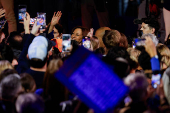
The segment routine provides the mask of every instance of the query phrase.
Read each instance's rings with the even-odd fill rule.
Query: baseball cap
[[[48,44],[48,49],[46,50],[50,51],[51,48],[57,44],[53,41],[52,41],[48,38],[50,38],[49,34],[48,36],[47,33],[40,33],[39,37],[40,36],[46,37]]]
[[[33,40],[31,44],[29,46],[28,51],[28,55],[29,59],[35,58],[40,59],[43,61],[46,57],[48,52],[47,48],[48,50],[48,43],[47,39],[43,36],[36,36]]]

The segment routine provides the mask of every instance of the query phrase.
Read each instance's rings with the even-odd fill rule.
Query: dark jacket
[[[28,70],[30,68],[29,61],[27,58],[27,55],[29,46],[34,38],[35,36],[32,34],[25,34],[23,38],[24,39],[26,40],[23,45],[23,49],[21,53],[18,61],[18,65],[16,71],[17,69],[18,74],[20,74],[26,72],[26,70]]]

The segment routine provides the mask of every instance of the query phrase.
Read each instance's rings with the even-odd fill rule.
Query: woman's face
[[[83,35],[82,34],[82,30],[80,28],[76,28],[73,32],[71,36],[71,39],[74,40],[75,40],[79,43],[83,42],[82,41]]]
[[[54,34],[54,38],[56,38],[60,37],[60,35],[57,29],[54,27],[53,31],[54,30],[53,36]]]

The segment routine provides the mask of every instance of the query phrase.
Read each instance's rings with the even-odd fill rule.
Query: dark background
[[[62,24],[64,28],[64,33],[71,33],[72,28],[79,25],[82,25],[81,20],[81,0],[15,0],[15,13],[17,18],[18,12],[18,5],[27,5],[27,10],[32,18],[36,17],[38,11],[39,12],[45,12],[47,20],[46,19],[47,24],[50,22],[54,12],[61,11],[62,11],[62,16],[60,20],[60,24]],[[109,27],[113,29],[116,29],[123,33],[128,37],[135,37],[137,28],[138,26],[133,23],[133,20],[137,18],[138,14],[138,7],[142,0],[105,0],[106,4],[105,4],[107,9],[109,13],[110,25]],[[99,28],[100,27],[98,21],[97,16],[94,12],[93,27],[95,30]],[[18,23],[18,31],[22,31],[22,25]]]

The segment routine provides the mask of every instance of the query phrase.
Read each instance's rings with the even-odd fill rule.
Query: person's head
[[[103,55],[105,54],[105,49],[102,47],[100,47],[94,51],[96,54]]]
[[[131,74],[127,76],[124,80],[125,85],[126,85],[128,86],[130,90],[129,94],[130,98],[131,96],[132,102],[144,101],[147,95],[147,88],[149,84],[148,83],[147,79],[144,74],[138,73],[134,73],[136,74]]]
[[[30,66],[34,68],[43,68],[47,61],[48,49],[47,51],[48,46],[48,42],[46,38],[42,36],[37,36],[37,38],[36,36],[30,45],[29,44],[28,53],[28,57],[30,62]]]
[[[62,37],[63,29],[62,25],[60,24],[56,24],[53,29],[54,33],[53,32],[54,38],[61,37]]]
[[[11,64],[14,58],[14,54],[10,46],[5,44],[0,44],[0,60],[8,60]]]
[[[130,58],[128,53],[125,48],[121,47],[117,47],[119,46],[115,47],[114,47],[109,50],[107,55],[106,55],[105,59],[103,59],[106,63],[114,66],[114,72],[117,73],[120,78],[123,78],[129,74],[130,69],[129,62]]]
[[[21,36],[18,32],[14,31],[15,32],[11,32],[9,36],[7,41],[8,43],[12,48],[22,50],[23,45],[22,41],[23,43],[23,38]]]
[[[165,45],[163,44],[159,44],[157,47],[157,49],[161,56],[161,69],[165,69],[170,66],[170,52],[169,48]]]
[[[170,57],[165,55],[161,56],[161,69],[163,70],[167,69],[170,65]]]
[[[82,42],[83,37],[87,36],[87,35],[90,30],[81,26],[78,26],[74,28],[73,27],[72,32],[71,39],[74,40],[76,40],[80,45]]]
[[[105,45],[107,49],[109,49],[116,46],[119,46],[120,42],[121,34],[120,35],[119,31],[115,30],[108,30],[110,31],[106,31],[103,37],[103,42]]]
[[[0,63],[0,73],[6,69],[14,69],[10,62],[6,60],[1,60]]]
[[[131,59],[137,63],[138,63],[138,58],[141,52],[141,51],[138,50],[134,48],[128,48],[127,51],[129,54]]]
[[[32,93],[36,90],[36,86],[35,81],[30,74],[26,73],[22,73],[21,75],[20,73],[21,80],[21,84],[23,88],[26,93],[30,93],[28,92]]]
[[[55,78],[54,73],[58,71],[61,66],[63,65],[63,61],[60,59],[55,59],[51,60],[49,64],[45,73],[43,84],[44,94],[43,92],[43,97],[46,98],[49,96],[54,99],[54,98],[57,99],[56,102],[63,101],[64,101],[64,96],[65,90],[63,85]]]
[[[156,47],[158,51],[163,57],[163,55],[170,56],[170,52],[169,48],[165,45],[164,44],[160,44]]]
[[[91,40],[90,39],[92,47],[93,51],[94,51],[99,48],[99,41],[97,37],[95,36],[93,36]]]
[[[115,60],[116,58],[121,57],[127,60],[129,60],[130,57],[128,53],[124,47],[114,46],[116,47],[113,47],[109,50],[107,55],[106,56],[110,57]]]
[[[1,83],[2,79],[9,75],[14,74],[18,74],[18,72],[16,70],[12,69],[6,69],[0,73],[0,81]]]
[[[103,42],[103,40],[102,40],[106,30],[112,30],[108,27],[100,27],[100,28],[96,30],[95,35],[98,39],[99,41],[99,47],[101,47],[105,48],[105,46]]]
[[[121,35],[120,42],[119,46],[122,47],[126,48],[127,50],[128,46],[128,41],[126,36],[122,33],[120,33]]]
[[[23,94],[19,95],[17,99],[15,104],[17,113],[44,113],[45,105],[43,99],[39,96],[35,94],[31,93],[25,93],[27,94]]]
[[[0,97],[3,99],[10,101],[14,101],[19,94],[23,91],[22,88],[20,80],[20,76],[17,74],[12,74],[7,76],[3,79],[2,80],[0,84]]]
[[[158,31],[160,27],[160,26],[157,20],[153,18],[142,18],[142,22],[141,29],[140,30],[144,33],[142,34],[146,34],[150,33],[156,35],[157,35]]]
[[[1,30],[0,33],[0,42],[1,44],[4,38],[5,40],[5,35]]]
[[[129,52],[130,58],[131,59],[133,64],[132,63],[132,68],[131,72],[132,74],[134,70],[134,73],[137,69],[141,69],[141,67],[140,67],[138,62],[138,58],[141,53],[142,52],[134,48],[128,48],[127,50],[128,54]]]

